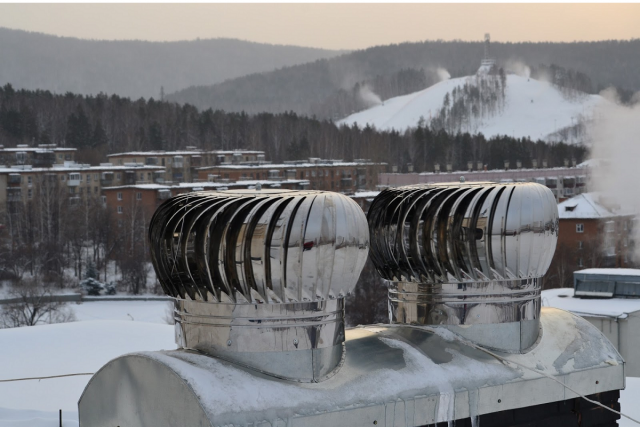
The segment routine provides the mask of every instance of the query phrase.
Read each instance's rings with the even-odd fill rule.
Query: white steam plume
[[[369,86],[365,84],[360,87],[359,96],[364,103],[367,107],[371,107],[382,104],[382,100]]]
[[[531,72],[530,67],[522,61],[513,59],[509,59],[504,63],[504,67],[506,71],[510,71],[518,75],[526,78],[530,78]]]
[[[591,154],[594,164],[590,189],[602,193],[602,201],[609,207],[619,207],[619,213],[640,214],[640,104],[637,103],[631,107],[620,105],[616,91],[612,89],[608,89],[600,93],[611,102],[604,102],[595,110],[594,119],[591,125],[592,147]],[[640,227],[635,227],[632,238],[640,244]],[[636,261],[640,261],[640,252],[636,251],[633,255]],[[640,92],[633,99],[640,99]]]
[[[450,79],[451,77],[450,73],[444,68],[440,67],[439,66],[436,70],[436,73],[439,79],[439,81],[442,81]]]

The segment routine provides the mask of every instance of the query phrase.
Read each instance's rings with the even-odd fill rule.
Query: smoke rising
[[[382,104],[381,98],[367,85],[364,85],[360,87],[359,96],[363,103],[368,107],[370,107]]]
[[[607,89],[600,94],[611,102],[603,102],[595,111],[590,131],[592,142],[591,157],[594,161],[590,189],[600,192],[602,196],[601,202],[610,208],[615,209],[622,214],[640,214],[640,103],[636,103],[630,107],[621,105],[615,89]],[[632,239],[640,243],[640,227],[634,227]],[[635,261],[640,261],[640,251],[633,254]],[[635,101],[640,99],[640,92],[634,96]]]

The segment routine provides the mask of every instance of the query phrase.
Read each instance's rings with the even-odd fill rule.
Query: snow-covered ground
[[[0,379],[49,376],[73,373],[93,373],[110,360],[120,355],[132,352],[176,349],[173,326],[165,324],[168,303],[156,301],[106,301],[71,304],[78,320],[70,323],[8,329],[0,329]],[[58,409],[63,410],[63,426],[68,427],[78,426],[77,402],[90,377],[89,375],[51,379],[0,383],[0,427],[58,427]],[[627,388],[621,396],[622,411],[635,418],[640,420],[640,378],[627,378]],[[635,426],[630,420],[621,419],[620,426]]]
[[[586,95],[577,100],[569,100],[550,83],[515,75],[508,75],[505,106],[504,111],[484,121],[472,133],[482,132],[487,138],[497,135],[507,135],[517,137],[529,137],[533,139],[543,139],[559,130],[576,124],[580,116],[587,118],[591,116],[595,106],[606,101],[598,95]],[[356,123],[360,126],[371,125],[380,130],[396,129],[401,131],[410,127],[415,127],[422,117],[428,122],[430,117],[434,117],[442,107],[445,95],[457,87],[464,86],[465,82],[474,77],[463,77],[443,81],[428,88],[408,95],[388,99],[384,103],[354,114],[338,122],[338,124],[352,125]]]
[[[174,328],[166,323],[168,302],[156,301],[104,301],[70,305],[78,321],[68,323],[9,329],[0,329],[0,379],[48,376],[73,373],[93,373],[110,360],[120,355],[132,352],[175,349]],[[58,410],[62,408],[65,427],[78,426],[77,401],[91,376],[76,376],[63,378],[0,383],[0,426],[58,427]]]

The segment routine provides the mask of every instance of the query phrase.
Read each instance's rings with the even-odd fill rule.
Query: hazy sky
[[[562,41],[640,38],[640,4],[341,4],[55,4],[0,4],[0,26],[65,36],[99,39],[136,39],[162,41],[224,37],[278,44],[289,44],[336,49],[356,49],[376,45],[412,41],[442,39],[480,40],[485,32],[490,32],[494,41]]]

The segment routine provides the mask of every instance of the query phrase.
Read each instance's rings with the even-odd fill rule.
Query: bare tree
[[[73,321],[75,317],[72,311],[68,308],[66,303],[55,300],[51,292],[35,279],[28,279],[17,283],[9,294],[11,298],[17,301],[2,305],[0,311],[0,327],[7,328],[25,326],[33,326],[39,323],[59,323]]]

